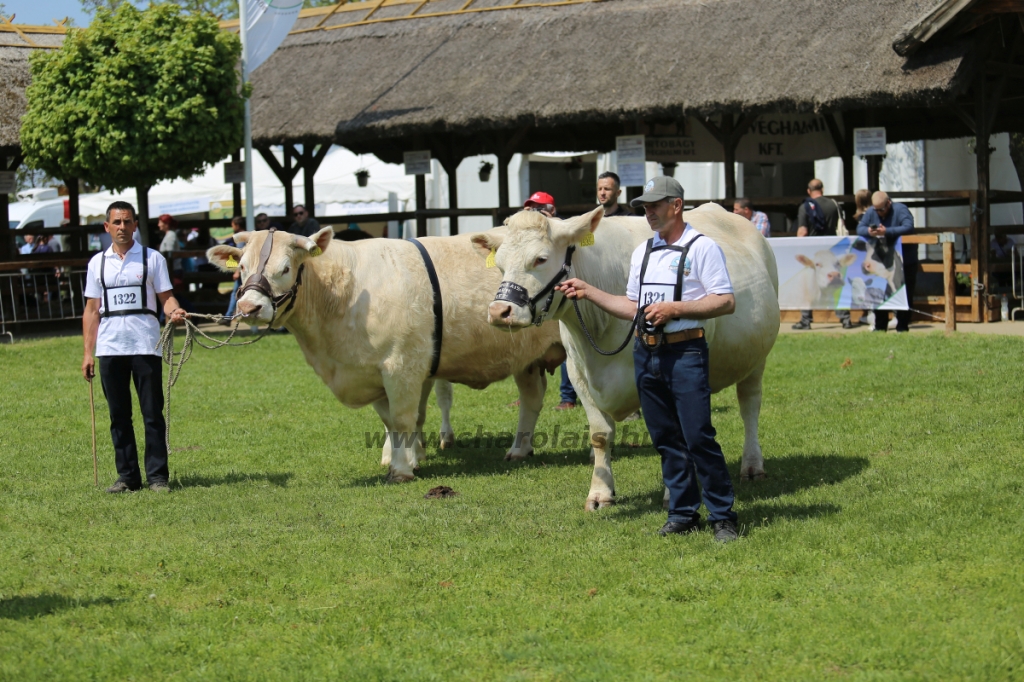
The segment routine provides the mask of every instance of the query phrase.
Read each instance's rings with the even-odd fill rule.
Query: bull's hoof
[[[747,481],[762,480],[766,478],[766,473],[762,470],[758,471],[751,467],[741,471],[741,480]]]
[[[596,493],[588,497],[585,506],[585,511],[594,511],[615,505],[616,501],[614,497],[610,497],[606,495]]]
[[[385,482],[389,484],[404,483],[415,479],[415,475],[411,473],[401,473],[394,470],[390,470]]]
[[[442,434],[439,444],[440,449],[444,450],[450,448],[454,446],[454,434],[450,432]]]
[[[535,452],[531,449],[525,452],[518,452],[508,451],[505,457],[505,461],[524,461],[529,457],[533,457]]]

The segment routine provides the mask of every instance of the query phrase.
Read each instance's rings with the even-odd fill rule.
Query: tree
[[[184,10],[194,13],[209,13],[221,19],[232,19],[237,18],[238,14],[237,0],[169,0]],[[95,15],[102,9],[113,13],[121,4],[132,4],[136,6],[140,4],[137,0],[80,0],[83,10],[90,15]]]
[[[117,190],[135,186],[138,192],[140,220],[145,228],[148,215],[147,189],[161,180],[193,176],[235,151],[243,144],[244,99],[236,69],[242,50],[238,36],[220,30],[215,17],[204,13],[185,14],[174,4],[155,5],[142,12],[126,2],[111,13],[102,9],[88,28],[69,31],[60,50],[38,51],[31,55],[32,82],[27,91],[27,111],[22,120],[21,141],[27,164],[61,178],[76,177]]]

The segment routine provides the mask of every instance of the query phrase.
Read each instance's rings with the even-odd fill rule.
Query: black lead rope
[[[443,303],[437,273],[430,257],[424,246],[416,239],[409,240],[416,246],[420,253],[424,262],[433,293],[434,336],[433,345],[433,352],[430,373],[431,377],[435,376],[439,366],[442,345],[443,323]]]

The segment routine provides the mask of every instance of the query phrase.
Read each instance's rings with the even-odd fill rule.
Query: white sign
[[[620,177],[621,186],[628,187],[643,186],[646,181],[646,171],[645,166],[646,158],[645,135],[633,135],[616,137],[617,173]]]
[[[211,197],[197,197],[160,201],[159,199],[151,202],[150,211],[150,217],[155,217],[163,214],[178,215],[205,213],[210,210]]]
[[[302,0],[245,0],[247,15],[246,37],[248,48],[248,70],[251,74],[274,52],[287,36],[296,21],[303,4]]]
[[[406,175],[426,175],[431,173],[431,154],[429,150],[421,151],[404,152],[403,158]]]
[[[5,194],[14,194],[17,189],[16,171],[0,171],[0,193]]]
[[[245,162],[225,162],[223,167],[224,169],[224,180],[225,184],[240,184],[245,182]]]
[[[858,156],[879,155],[886,155],[886,132],[884,127],[873,127],[869,128],[854,128],[854,155]]]

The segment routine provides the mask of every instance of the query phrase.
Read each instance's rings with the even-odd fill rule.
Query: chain
[[[253,344],[261,340],[271,330],[269,325],[253,339],[247,341],[231,342],[239,328],[242,316],[234,315],[235,323],[226,339],[219,339],[211,336],[199,329],[192,319],[197,318],[212,320],[220,320],[223,316],[195,313],[191,313],[184,319],[185,339],[181,352],[174,352],[174,341],[175,325],[169,322],[163,328],[156,350],[160,352],[163,362],[169,366],[165,399],[165,445],[169,456],[171,451],[170,442],[170,402],[171,388],[176,382],[184,365],[191,357],[195,344],[211,350],[227,346],[244,346]],[[208,340],[210,344],[204,343],[203,339]]]

